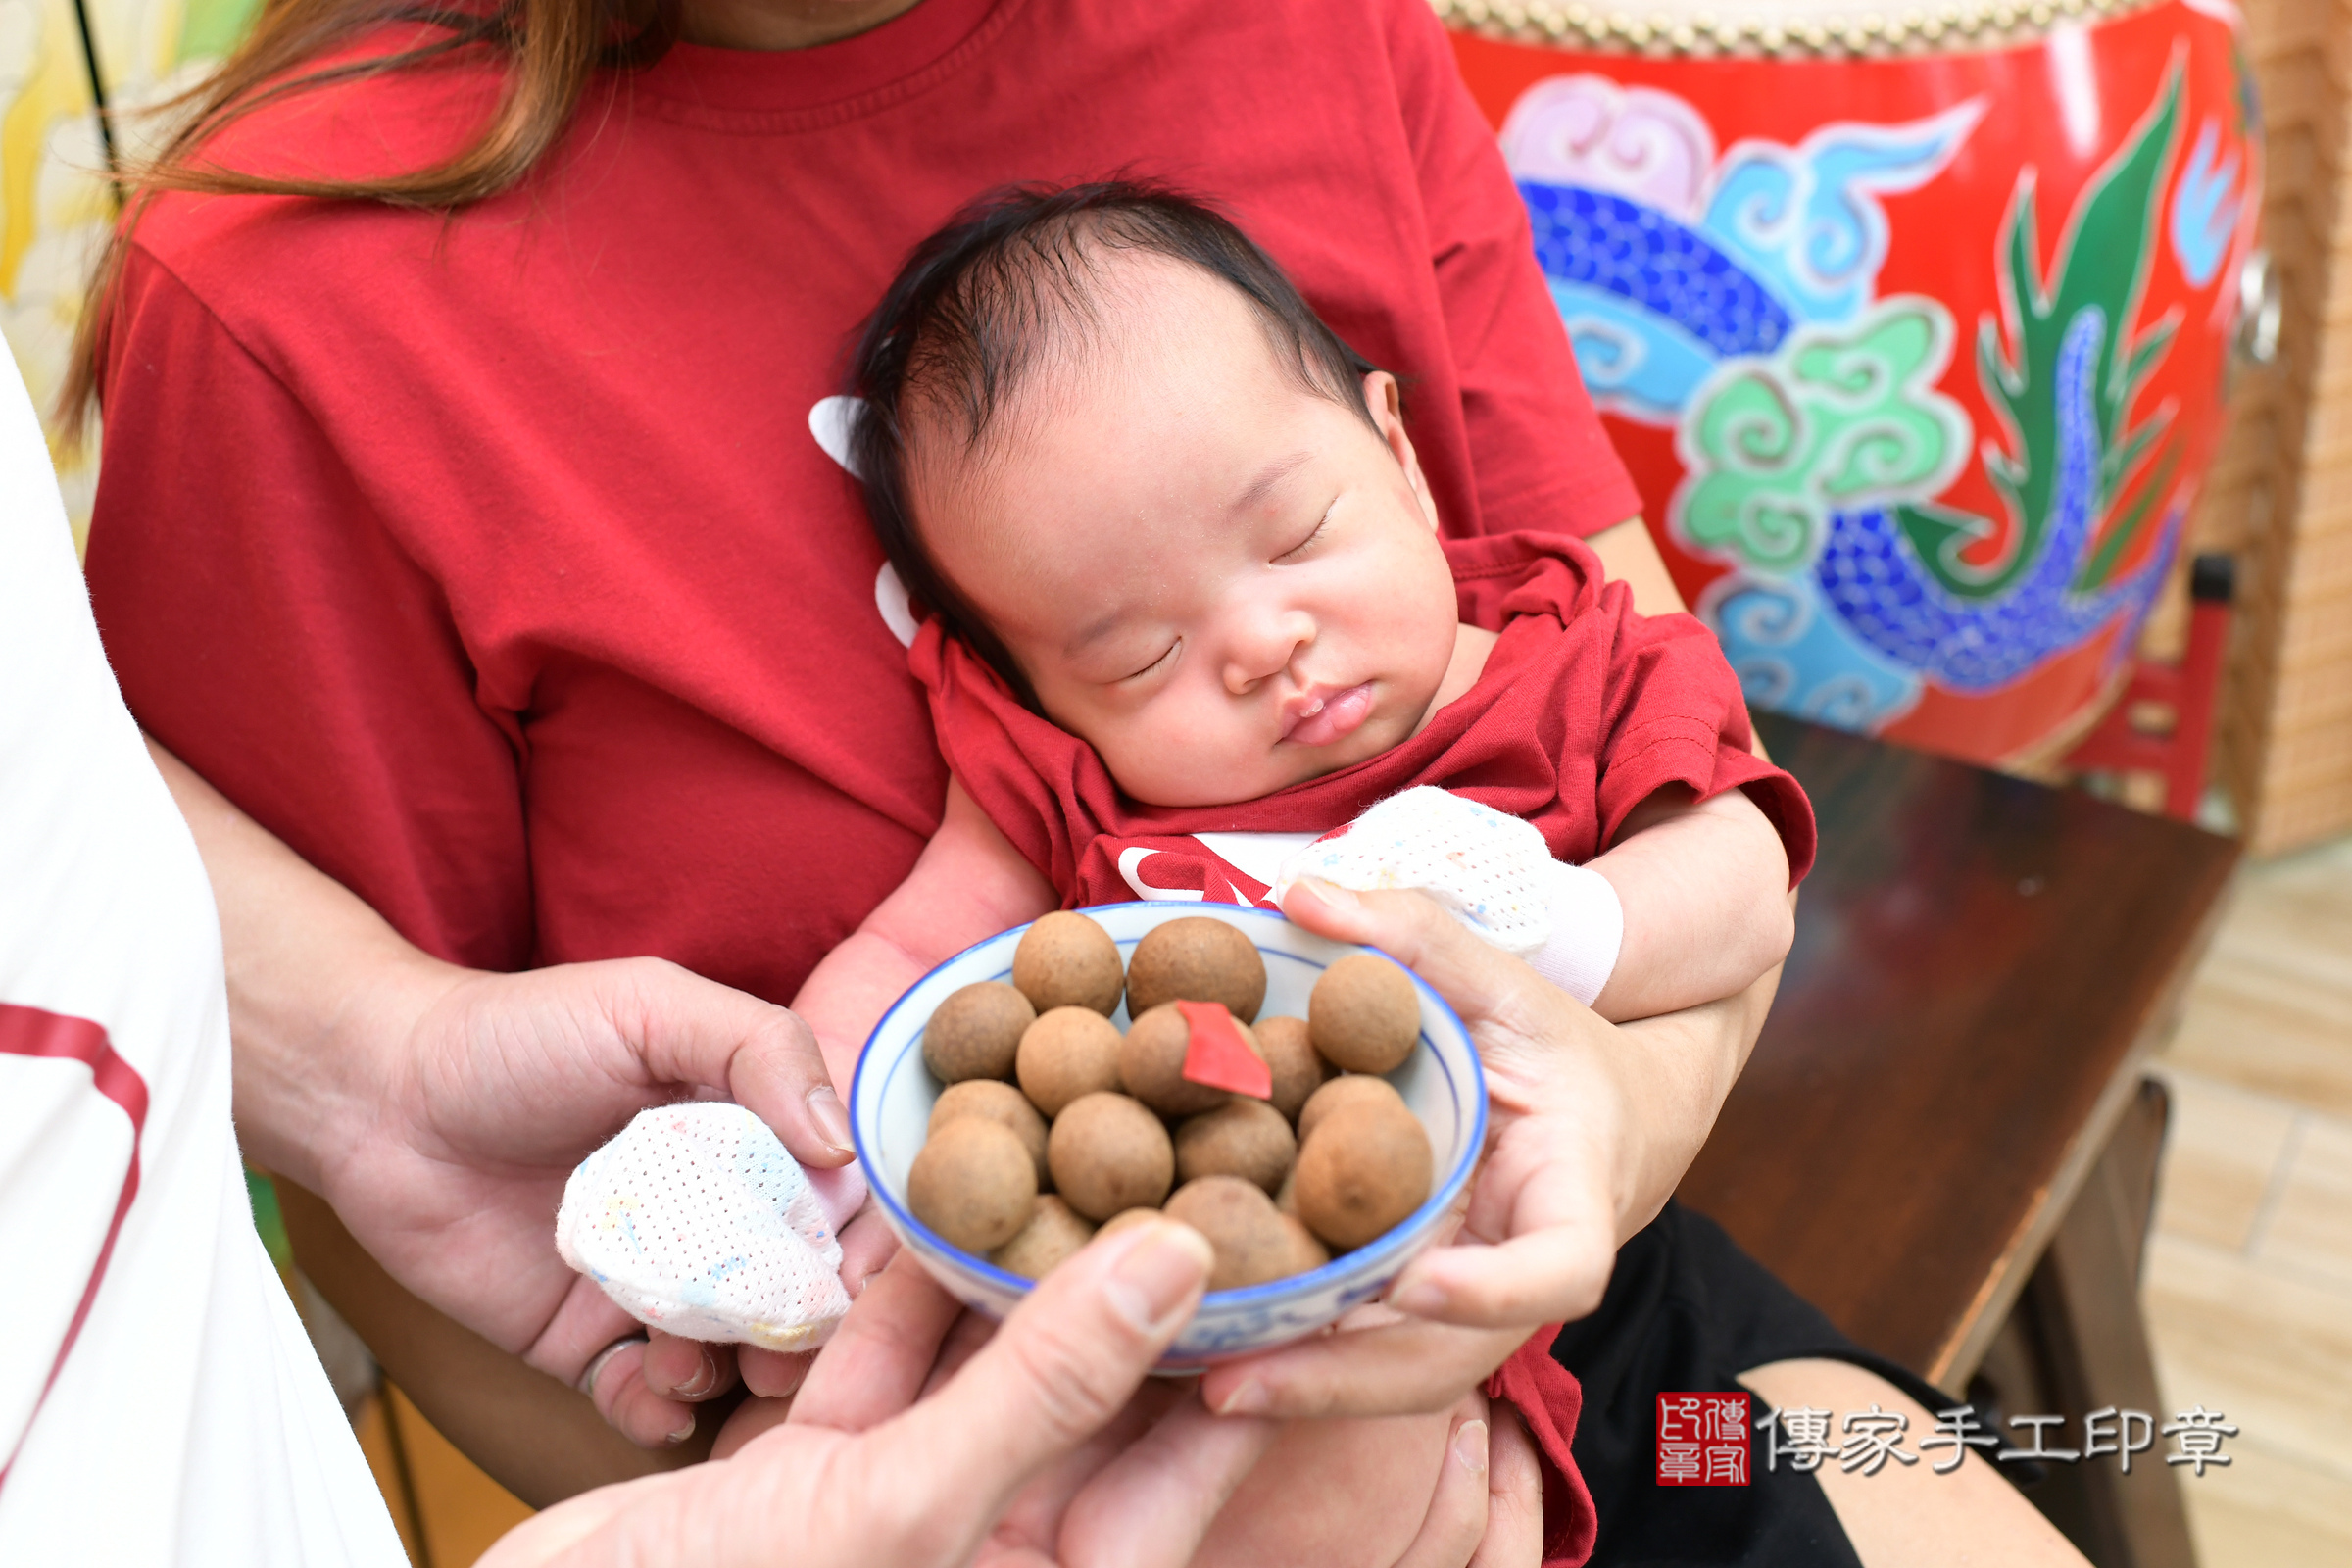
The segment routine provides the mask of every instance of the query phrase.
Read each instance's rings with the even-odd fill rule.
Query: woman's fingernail
[[[1268,1413],[1271,1407],[1271,1396],[1265,1387],[1255,1379],[1247,1379],[1230,1392],[1216,1406],[1215,1414],[1229,1416],[1256,1416]]]
[[[674,1391],[675,1396],[683,1398],[699,1398],[710,1393],[717,1381],[718,1371],[716,1360],[709,1348],[701,1348],[699,1352],[700,1364],[698,1372],[692,1380]]]
[[[1175,1222],[1157,1222],[1139,1227],[1135,1240],[1116,1263],[1102,1289],[1113,1309],[1136,1329],[1149,1335],[1160,1333],[1177,1310],[1187,1305],[1192,1293],[1203,1285],[1213,1263],[1213,1254],[1206,1239],[1189,1227]]]
[[[1358,907],[1361,902],[1354,892],[1320,878],[1310,877],[1301,879],[1302,884],[1310,889],[1321,900],[1334,907],[1350,908]]]
[[[1434,1316],[1446,1307],[1448,1294],[1435,1281],[1421,1278],[1391,1294],[1388,1304],[1398,1311],[1417,1316]]]
[[[806,1098],[811,1115],[820,1133],[834,1149],[847,1152],[855,1151],[847,1113],[836,1092],[829,1086],[821,1086],[809,1092]]]
[[[1485,1475],[1489,1464],[1489,1428],[1485,1421],[1474,1420],[1465,1423],[1457,1430],[1453,1443],[1453,1452],[1458,1462],[1473,1475]]]
[[[666,1435],[665,1443],[672,1447],[683,1443],[694,1435],[696,1428],[696,1421],[692,1412],[688,1412],[682,1426]]]

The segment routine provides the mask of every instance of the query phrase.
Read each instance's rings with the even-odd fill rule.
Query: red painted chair
[[[2185,651],[2178,664],[2139,659],[2118,701],[2097,726],[2067,757],[2065,765],[2071,772],[2151,772],[2165,779],[2165,813],[2182,821],[2194,820],[2204,786],[2214,711],[2228,641],[2234,586],[2234,563],[2228,554],[2202,554],[2194,559],[2190,577],[2191,616]]]

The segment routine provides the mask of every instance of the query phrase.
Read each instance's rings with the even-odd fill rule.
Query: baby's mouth
[[[1367,682],[1341,689],[1313,688],[1284,704],[1282,741],[1310,747],[1326,745],[1341,739],[1357,729],[1369,715],[1374,698],[1373,683]]]

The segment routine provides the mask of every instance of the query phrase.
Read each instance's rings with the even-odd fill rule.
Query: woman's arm
[[[220,912],[228,977],[237,1130],[246,1155],[332,1203],[287,1203],[300,1263],[432,1422],[516,1493],[535,1503],[692,1455],[637,1455],[597,1429],[596,1408],[637,1444],[660,1450],[694,1419],[690,1404],[656,1396],[639,1376],[634,1348],[604,1367],[594,1408],[571,1388],[596,1353],[638,1326],[555,1255],[551,1218],[571,1166],[641,1108],[700,1091],[724,1092],[764,1116],[803,1162],[831,1166],[849,1158],[847,1119],[808,1033],[789,1012],[656,960],[634,959],[494,976],[439,962],[408,944],[360,899],[305,862],[153,741],[149,746],[197,840]],[[570,1433],[527,1429],[514,1410],[543,1410]]]

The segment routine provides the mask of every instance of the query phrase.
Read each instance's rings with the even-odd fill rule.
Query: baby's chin
[[[1137,769],[1132,780],[1104,759],[1122,792],[1138,804],[1166,808],[1196,808],[1244,804],[1347,769],[1384,754],[1410,737],[1416,726],[1389,722],[1374,732],[1371,722],[1342,741],[1319,747],[1304,747],[1286,742],[1249,756],[1201,766],[1198,757],[1182,775],[1155,775],[1148,769]]]

